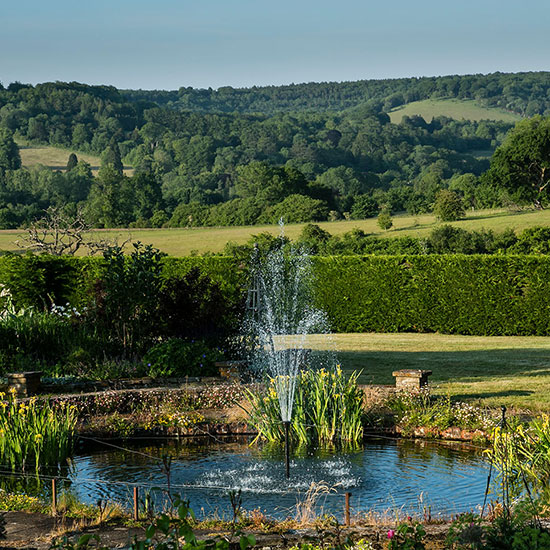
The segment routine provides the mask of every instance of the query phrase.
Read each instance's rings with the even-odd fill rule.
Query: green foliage
[[[506,189],[511,195],[512,199],[521,204],[531,202],[539,206],[548,202],[548,186],[550,182],[550,117],[536,116],[527,120],[519,122],[507,137],[504,143],[496,150],[491,162],[491,167],[484,177],[487,182],[499,188]]]
[[[421,99],[442,96],[476,100],[485,107],[503,107],[524,114],[544,113],[548,107],[546,73],[389,80],[334,84],[313,84],[245,90],[218,91],[183,89],[176,92],[119,91],[109,87],[57,82],[28,86],[15,86],[0,90],[0,125],[6,133],[7,150],[13,148],[12,132],[25,141],[102,155],[102,168],[96,178],[80,163],[63,174],[46,169],[21,170],[12,153],[0,185],[0,228],[16,227],[32,221],[42,210],[52,206],[83,204],[90,222],[97,227],[156,226],[168,223],[173,227],[262,223],[286,212],[290,219],[325,219],[328,212],[339,218],[350,211],[353,218],[366,216],[381,204],[390,204],[393,210],[426,211],[433,202],[433,193],[449,180],[467,173],[477,179],[488,166],[488,160],[476,158],[479,150],[491,150],[502,141],[511,124],[501,122],[458,120],[440,116],[427,123],[419,117],[409,117],[400,124],[392,124],[384,110]],[[467,188],[471,205],[487,207],[505,200],[486,184]],[[121,155],[135,167],[134,176],[122,176]],[[481,98],[479,90],[490,87],[491,95]],[[166,213],[152,221],[155,212]],[[280,204],[293,194],[296,199]]]
[[[74,432],[76,425],[76,412],[74,407],[66,406],[55,409],[45,402],[39,402],[34,398],[27,402],[19,402],[10,391],[9,395],[1,394],[0,411],[0,460],[15,470],[36,469],[46,466],[56,466],[63,463],[72,453]]]
[[[550,276],[550,262],[546,257],[524,256],[502,256],[426,255],[422,256],[327,257],[314,259],[316,305],[327,313],[332,329],[338,332],[393,332],[402,331],[489,335],[550,335],[550,320],[545,312],[550,305],[548,287]]]
[[[143,362],[146,366],[146,371],[149,376],[156,377],[193,376],[211,376],[216,374],[215,362],[223,359],[223,354],[218,349],[213,349],[203,341],[186,341],[181,339],[173,338],[154,346],[144,355]]]
[[[13,138],[13,134],[7,127],[0,127],[0,176],[7,170],[15,170],[21,167],[21,160],[18,147]]]
[[[132,550],[172,550],[178,548],[185,550],[197,549],[202,550],[229,550],[233,547],[228,538],[217,537],[213,539],[198,539],[194,533],[190,522],[195,518],[193,512],[189,507],[189,502],[175,497],[173,504],[176,513],[171,515],[165,513],[156,518],[145,531],[145,540],[139,540],[135,538],[131,546]],[[254,536],[241,534],[233,531],[232,536],[240,535],[238,543],[240,550],[246,550],[257,543]]]
[[[478,429],[487,430],[493,425],[492,421],[482,409],[463,402],[452,402],[449,396],[445,397],[437,397],[430,395],[428,387],[418,391],[408,392],[400,391],[387,400],[386,405],[396,415],[395,421],[405,433],[411,433],[415,428],[420,427],[436,428],[442,430],[451,427],[458,427],[463,429],[474,430]]]
[[[379,206],[376,200],[372,197],[368,195],[360,195],[355,198],[351,211],[351,219],[363,219],[373,217],[377,215],[379,211]]]
[[[242,302],[228,301],[222,290],[220,283],[215,282],[196,265],[186,273],[180,276],[164,279],[162,288],[158,296],[158,312],[159,332],[165,336],[188,339],[203,339],[215,344],[220,344],[227,341],[229,337],[237,333],[242,311]]]
[[[458,194],[449,190],[442,190],[437,193],[433,209],[434,213],[439,220],[447,222],[450,221],[455,221],[464,217],[465,216],[465,212],[462,200]]]
[[[0,269],[0,280],[8,289],[14,304],[17,309],[32,307],[38,309],[49,309],[52,305],[78,301],[78,292],[77,288],[82,282],[80,269],[84,265],[76,260],[52,256],[28,254],[23,255],[7,254],[3,260]]]
[[[446,547],[452,550],[550,550],[550,535],[546,529],[542,528],[533,521],[533,512],[525,514],[525,503],[519,503],[516,509],[510,514],[502,513],[488,523],[482,521],[480,517],[472,513],[461,514],[454,520],[449,529],[446,539]]]
[[[387,534],[389,540],[388,549],[391,550],[424,550],[425,548],[424,540],[426,532],[422,525],[409,519],[409,521],[400,524],[396,530],[389,530]]]
[[[90,313],[99,331],[106,333],[121,346],[126,355],[144,345],[155,332],[157,303],[161,285],[162,254],[150,245],[143,245],[139,242],[133,245],[134,250],[128,257],[124,254],[122,248],[117,246],[108,248],[104,253],[104,269],[101,279],[96,286],[95,302]]]
[[[338,442],[357,443],[363,437],[362,416],[363,393],[357,386],[357,373],[352,374],[347,380],[338,366],[334,371],[318,370],[304,370],[298,376],[290,432],[290,437],[300,444],[314,442],[322,444]],[[282,384],[276,379],[271,379],[265,395],[248,392],[251,405],[251,422],[258,431],[258,438],[264,439],[270,442],[284,442],[284,431],[281,419],[278,390]]]
[[[393,222],[390,211],[387,209],[383,209],[378,216],[377,221],[378,224],[380,228],[384,230],[388,230],[393,226]]]

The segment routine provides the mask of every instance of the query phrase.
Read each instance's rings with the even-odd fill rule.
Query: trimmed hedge
[[[424,255],[420,256],[358,257],[328,257],[316,259],[317,289],[317,305],[326,311],[335,332],[392,332],[396,331],[437,332],[473,335],[550,335],[550,258],[540,256]]]
[[[342,256],[313,258],[316,280],[317,306],[327,311],[334,332],[395,332],[399,331],[438,332],[474,335],[550,335],[550,256],[453,255],[423,255],[419,256]],[[54,258],[36,255],[23,270],[14,267],[21,258],[0,257],[0,283],[16,282],[27,295],[35,297],[45,292],[51,296],[82,298],[91,279],[101,276],[102,258]],[[235,300],[246,287],[247,269],[232,258],[216,257],[164,258],[164,277],[184,276],[195,265],[221,285],[228,299]],[[13,279],[25,272],[36,274],[26,280]]]

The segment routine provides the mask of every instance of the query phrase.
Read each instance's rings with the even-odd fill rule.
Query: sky
[[[20,0],[3,4],[0,10],[0,81],[5,85],[15,81],[33,84],[56,80],[111,85],[127,89],[176,89],[189,86],[200,88],[227,86],[244,87],[309,82],[344,81],[415,76],[549,70],[550,66],[550,2],[543,0],[330,0],[75,0]]]

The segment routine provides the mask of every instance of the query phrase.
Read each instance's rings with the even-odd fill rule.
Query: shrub
[[[384,230],[388,230],[393,226],[393,222],[390,211],[386,208],[383,208],[378,216],[377,221],[377,222],[380,228]]]
[[[150,245],[143,245],[139,242],[133,244],[134,251],[127,257],[120,246],[110,247],[104,252],[104,268],[101,278],[96,285],[92,307],[89,312],[89,321],[95,325],[99,332],[107,335],[120,345],[125,355],[138,350],[145,345],[154,333],[157,325],[156,312],[161,281],[161,253]]]
[[[459,220],[465,216],[464,204],[460,196],[455,192],[448,190],[441,190],[437,193],[433,210],[437,218],[446,222]]]
[[[223,354],[216,349],[212,349],[204,341],[190,341],[174,338],[156,345],[147,352],[143,359],[143,363],[147,365],[147,372],[149,376],[156,377],[189,376],[208,376],[216,374],[215,362],[221,360]]]
[[[240,305],[226,299],[220,285],[214,281],[197,267],[192,267],[187,273],[181,276],[166,279],[159,294],[158,303],[159,330],[163,337],[170,337],[186,339],[202,339],[217,343],[221,343],[237,332],[238,327]]]

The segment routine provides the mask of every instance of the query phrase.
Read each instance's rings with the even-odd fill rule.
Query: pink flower
[[[395,530],[390,529],[391,530],[388,530],[387,536],[390,540],[391,539],[395,536]]]

